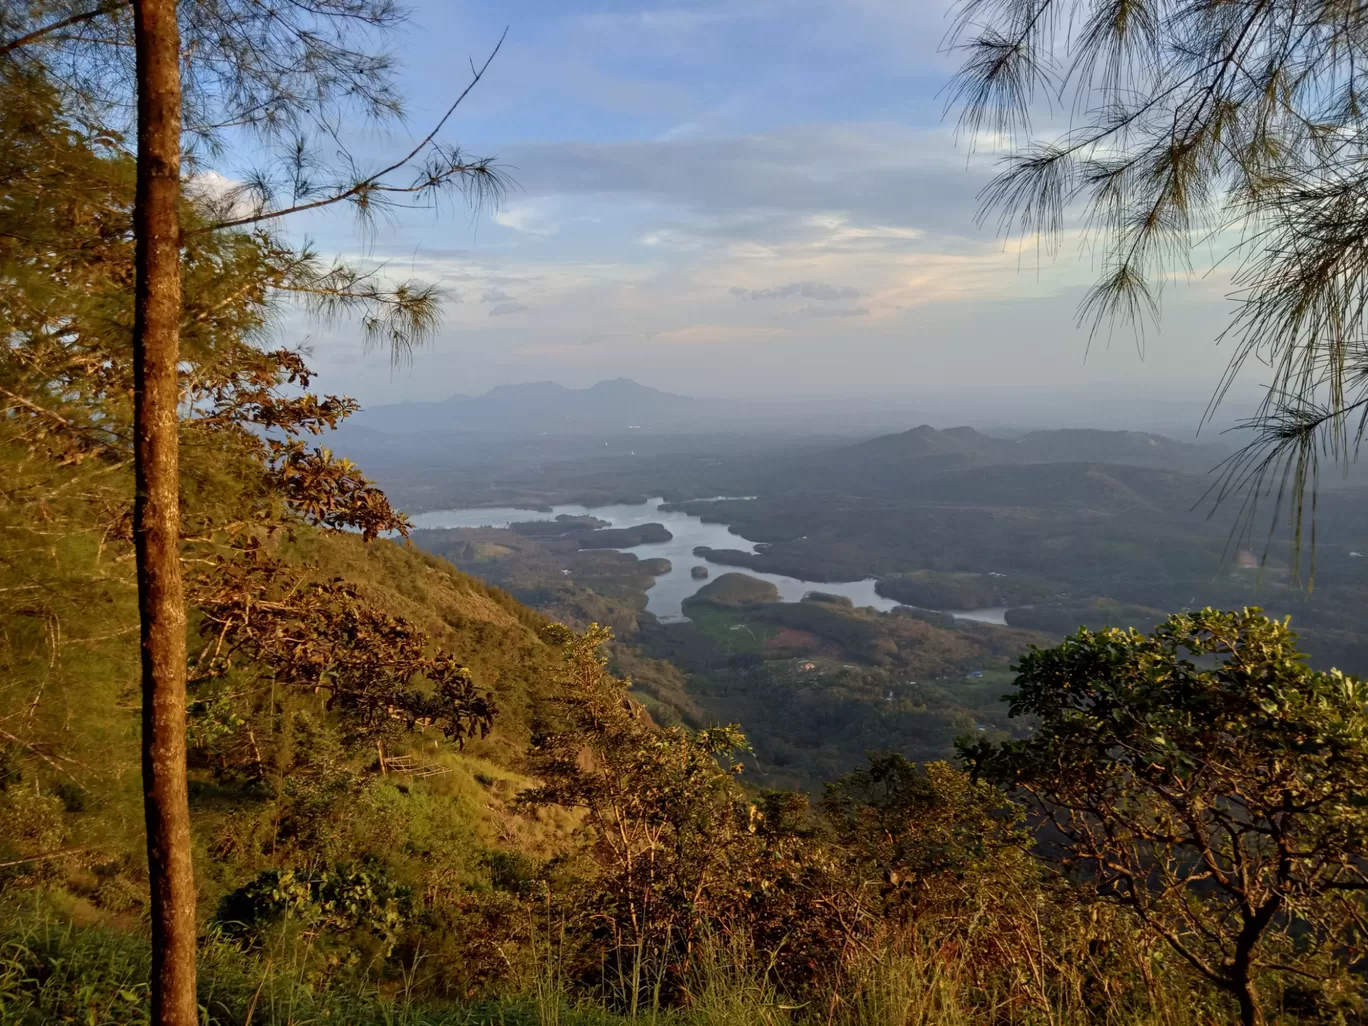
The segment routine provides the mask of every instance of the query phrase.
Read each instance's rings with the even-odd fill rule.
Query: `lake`
[[[653,523],[662,523],[673,536],[671,541],[619,549],[645,559],[661,557],[671,561],[671,571],[658,577],[648,592],[647,610],[664,622],[686,620],[681,604],[708,582],[691,577],[692,566],[707,565],[711,579],[721,573],[738,572],[775,584],[782,601],[797,602],[812,590],[848,597],[856,607],[871,607],[887,613],[900,604],[875,592],[876,578],[847,582],[817,582],[714,563],[692,553],[699,546],[756,553],[756,545],[724,524],[710,523],[680,511],[661,510],[663,499],[656,498],[641,504],[623,504],[593,507],[572,504],[555,507],[548,513],[510,507],[437,510],[411,516],[414,528],[431,529],[492,527],[505,528],[515,522],[555,520],[558,515],[594,516],[617,528]],[[944,611],[961,619],[1005,626],[1005,606],[972,610]]]

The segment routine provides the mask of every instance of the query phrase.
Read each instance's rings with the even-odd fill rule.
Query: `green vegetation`
[[[920,760],[952,757],[956,738],[987,731],[1005,738],[1013,728],[1000,699],[1011,690],[1010,656],[1039,636],[973,624],[948,629],[907,614],[882,615],[837,604],[810,601],[730,607],[691,602],[689,623],[643,626],[632,642],[686,672],[688,695],[707,717],[681,716],[692,724],[737,721],[747,726],[756,759],[751,775],[768,786],[814,788],[862,765],[868,751],[895,751]]]
[[[725,1026],[778,1014],[795,1022],[882,1026],[917,1008],[927,1024],[997,1023],[1005,1006],[1023,1022],[1130,1022],[1188,1026],[1228,1020],[1255,995],[1256,1008],[1287,1024],[1350,1021],[1361,1011],[1362,986],[1343,947],[1305,943],[1307,937],[1338,937],[1363,915],[1357,862],[1324,856],[1355,851],[1362,810],[1350,798],[1363,779],[1363,704],[1356,680],[1301,669],[1284,629],[1251,612],[1179,619],[1155,636],[1087,636],[1026,659],[1021,702],[1042,724],[1030,739],[974,746],[969,759],[990,777],[1009,772],[1033,801],[1068,801],[1081,828],[1132,815],[1129,802],[1083,814],[1073,788],[1093,786],[1058,761],[1058,752],[1107,770],[1111,741],[1094,720],[1117,721],[1117,741],[1167,722],[1173,758],[1248,744],[1248,802],[1298,781],[1315,800],[1296,823],[1251,804],[1249,821],[1202,796],[1225,793],[1223,779],[1196,775],[1188,792],[1217,827],[1179,843],[1212,843],[1214,865],[1231,866],[1220,848],[1239,826],[1246,859],[1263,859],[1264,815],[1314,842],[1286,880],[1287,914],[1262,934],[1242,993],[1192,962],[1187,921],[1199,915],[1243,938],[1224,910],[1237,893],[1207,886],[1201,863],[1142,846],[1126,849],[1141,879],[1165,865],[1185,897],[1156,889],[1152,906],[1138,903],[1134,888],[1099,889],[1086,873],[1055,873],[1047,846],[1033,847],[1025,810],[992,785],[940,762],[921,766],[887,755],[833,783],[815,807],[801,793],[748,791],[741,782],[748,741],[736,728],[657,728],[607,668],[606,629],[543,628],[541,644],[558,660],[543,690],[546,713],[523,754],[525,778],[467,754],[443,756],[453,772],[434,775],[392,753],[388,772],[358,765],[347,788],[315,769],[323,753],[305,753],[266,868],[219,883],[221,900],[200,902],[207,927],[199,998],[211,1023],[317,1021],[347,1023],[665,1022]],[[3,896],[9,925],[0,936],[0,1022],[34,1024],[79,1014],[96,1023],[139,1023],[146,1009],[146,945],[135,928],[138,891],[110,880],[108,836],[99,852],[9,863]],[[84,805],[48,783],[24,760],[0,797],[8,815],[44,805],[47,830],[83,828],[113,797],[95,780]],[[196,800],[198,830],[235,809],[198,859],[221,869],[251,858],[255,843],[242,813],[271,804],[265,793],[229,802],[222,786]],[[1075,681],[1080,659],[1100,659],[1099,688],[1132,722],[1071,698],[1047,709],[1061,668]],[[1153,697],[1156,656],[1189,682],[1195,715]],[[1331,731],[1332,754],[1299,748],[1257,719]],[[1175,658],[1175,647],[1210,630],[1206,648],[1226,653],[1219,668],[1200,670]],[[1117,766],[1132,789],[1164,804],[1173,790],[1159,765],[1141,780]],[[1219,718],[1243,708],[1248,725],[1229,738]],[[1286,780],[1259,782],[1270,757],[1286,768]],[[1277,894],[1279,875],[1260,874],[1261,894]],[[1085,863],[1091,834],[1068,834]],[[327,714],[314,718],[313,744],[327,737]],[[1100,776],[1096,793],[1108,802],[1116,789]],[[26,843],[71,844],[54,836]]]
[[[985,741],[965,749],[975,773],[1008,787],[1050,822],[1056,835],[1045,845],[1060,863],[1094,885],[1099,896],[1132,912],[1204,980],[1235,999],[1245,1026],[1265,1022],[1267,990],[1279,986],[1326,1018],[1355,1013],[1361,981],[1349,974],[1344,941],[1364,928],[1368,813],[1360,791],[1368,774],[1368,707],[1362,683],[1335,671],[1323,673],[1307,669],[1287,627],[1252,609],[1233,614],[1209,610],[1171,617],[1150,636],[1113,628],[1098,634],[1085,630],[1049,651],[1033,650],[1022,659],[1011,711],[1039,722],[1031,737],[998,745]]]
[[[847,601],[813,592],[803,603],[781,603],[774,586],[739,573],[722,574],[709,581],[685,606],[690,622],[661,624],[644,611],[648,583],[629,554],[565,552],[560,541],[511,539],[508,531],[416,532],[415,541],[454,560],[464,570],[485,576],[551,618],[585,628],[591,621],[611,624],[619,636],[613,647],[614,666],[632,676],[657,721],[704,727],[736,720],[746,727],[757,756],[750,776],[766,785],[820,789],[823,783],[862,764],[868,751],[891,750],[919,760],[953,757],[955,738],[984,729],[1005,732],[1008,724],[1000,698],[1010,690],[1009,661],[1028,644],[1044,640],[1040,634],[955,621],[947,615],[907,609],[891,615],[855,608]],[[614,556],[624,571],[610,577],[605,565]]]
[[[1021,608],[1009,609],[1006,615],[1007,622],[1012,626],[1059,635],[1069,634],[1081,626],[1096,630],[1111,626],[1134,627],[1146,631],[1166,618],[1162,611],[1149,607],[1126,604],[1101,598],[1086,602],[1044,602]]]
[[[664,494],[679,508],[762,544],[758,553],[722,548],[703,552],[713,562],[820,582],[878,578],[885,595],[934,609],[1008,606],[1012,623],[1061,637],[1081,624],[1102,626],[1090,609],[1129,609],[1122,623],[1149,627],[1172,610],[1258,605],[1280,615],[1292,615],[1316,666],[1368,671],[1368,635],[1356,611],[1368,600],[1368,562],[1349,553],[1367,551],[1362,529],[1363,488],[1351,482],[1325,488],[1318,498],[1314,590],[1287,539],[1266,536],[1267,520],[1240,535],[1234,508],[1210,511],[1211,470],[1226,451],[1127,432],[1073,431],[1039,432],[1009,441],[965,429],[917,429],[852,445],[818,440],[804,446],[761,437],[662,438],[660,455],[645,462],[569,452],[558,459],[554,477],[524,467],[511,455],[499,483],[515,495],[522,489],[556,502]],[[476,505],[489,501],[486,471],[447,460],[440,465],[446,505]],[[367,466],[402,499],[434,505],[433,493],[414,489],[401,449],[390,445]],[[689,501],[716,495],[756,495],[748,500]]]
[[[523,537],[506,530],[483,528],[415,531],[412,536],[415,545],[444,558],[468,572],[497,583],[524,604],[532,606],[550,618],[583,626],[591,622],[607,623],[624,636],[634,633],[660,561],[605,549],[582,549],[572,536]]]
[[[334,973],[331,983],[313,981],[310,944],[273,943],[263,952],[244,952],[238,946],[211,938],[200,945],[201,1006],[209,1026],[290,1026],[304,1022],[360,1026],[620,1026],[648,1021],[666,1026],[734,1026],[778,1020],[798,1024],[828,1022],[824,1009],[796,1008],[780,994],[774,971],[752,959],[752,953],[713,940],[702,947],[687,981],[689,1003],[673,1007],[649,1007],[633,1018],[567,988],[553,932],[548,932],[541,957],[529,965],[520,993],[462,1000],[434,998],[426,991],[428,958],[383,989]],[[988,1025],[1001,1021],[996,1010],[1013,1008],[1020,1022],[1046,1014],[1062,1026],[1085,1026],[1104,1008],[1139,1026],[1206,1026],[1214,1009],[1200,996],[1177,986],[1141,995],[1128,987],[1121,997],[1116,980],[1107,975],[1119,958],[1148,952],[1112,948],[1107,954],[1050,950],[1050,935],[1023,936],[1015,948],[979,935],[974,946],[938,947],[935,934],[912,939],[906,950],[852,969],[851,1000],[838,1003],[833,1020],[845,1026],[887,1026],[905,1022]],[[145,1021],[149,953],[146,940],[135,933],[92,926],[73,926],[62,915],[49,912],[13,920],[0,938],[0,1022],[8,1026],[44,1026],[56,1022],[84,1022],[104,1026],[141,1026]],[[992,965],[971,963],[970,954],[994,954]],[[1024,970],[1015,972],[1000,960],[1017,955]],[[1048,990],[1039,989],[1037,970],[1044,970]]]
[[[989,607],[1014,606],[1036,601],[1049,594],[1049,586],[1040,581],[991,573],[951,573],[931,571],[919,571],[914,573],[891,575],[880,579],[875,586],[879,594],[910,605],[936,610],[964,610]]]

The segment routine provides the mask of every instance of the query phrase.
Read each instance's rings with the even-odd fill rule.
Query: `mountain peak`
[[[942,433],[946,436],[961,440],[974,441],[985,440],[988,438],[973,427],[965,425],[951,428],[944,429]]]
[[[639,383],[632,379],[625,377],[616,378],[600,381],[585,390],[590,393],[597,394],[656,396],[665,394],[659,390]]]

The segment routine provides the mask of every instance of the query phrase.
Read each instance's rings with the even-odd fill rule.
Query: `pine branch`
[[[261,223],[298,213],[328,207],[347,200],[361,198],[377,192],[414,194],[429,191],[455,178],[468,176],[497,196],[503,190],[503,179],[489,161],[481,160],[468,163],[454,163],[448,167],[426,172],[421,180],[409,186],[392,186],[384,184],[384,179],[403,168],[431,146],[436,136],[482,78],[506,39],[507,28],[494,48],[479,69],[472,68],[472,79],[426,136],[405,155],[388,166],[345,188],[316,200],[270,211],[218,221],[198,228],[187,234],[195,234]]]
[[[89,22],[123,8],[131,7],[131,0],[107,0],[107,2],[93,9],[75,14],[40,27],[0,45],[0,57],[4,57],[17,50],[68,28]]]

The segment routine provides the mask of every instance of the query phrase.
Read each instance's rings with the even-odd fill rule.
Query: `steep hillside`
[[[215,714],[216,691],[192,687],[192,802],[202,914],[212,914],[221,895],[280,861],[319,865],[373,862],[399,883],[420,888],[440,879],[476,884],[488,877],[490,852],[551,853],[558,830],[553,820],[513,810],[510,799],[526,785],[525,759],[533,726],[551,711],[547,700],[557,657],[538,635],[545,620],[501,592],[410,546],[299,529],[275,554],[326,579],[345,578],[370,602],[411,624],[466,665],[478,689],[491,692],[498,707],[490,734],[458,749],[432,731],[401,732],[382,750],[351,747],[322,696],[277,695],[269,723],[275,736],[254,735],[265,762],[253,769],[220,741],[235,721]],[[0,610],[0,741],[0,828],[0,881],[45,883],[98,917],[136,913],[142,890],[141,794],[138,775],[137,636],[130,563],[121,548],[84,543],[77,530],[40,556],[35,541],[43,526],[10,531],[0,565],[4,595],[31,585],[37,593],[25,603],[7,601]],[[429,851],[390,843],[413,833]],[[235,679],[251,681],[254,668],[243,667]]]
[[[354,580],[385,609],[422,627],[436,644],[451,651],[472,670],[479,687],[493,690],[501,710],[492,733],[485,740],[469,742],[469,751],[495,757],[515,767],[520,764],[555,658],[537,634],[548,620],[501,591],[410,544],[379,540],[367,544],[354,536],[303,532],[288,549],[293,555],[317,563],[321,571]]]

